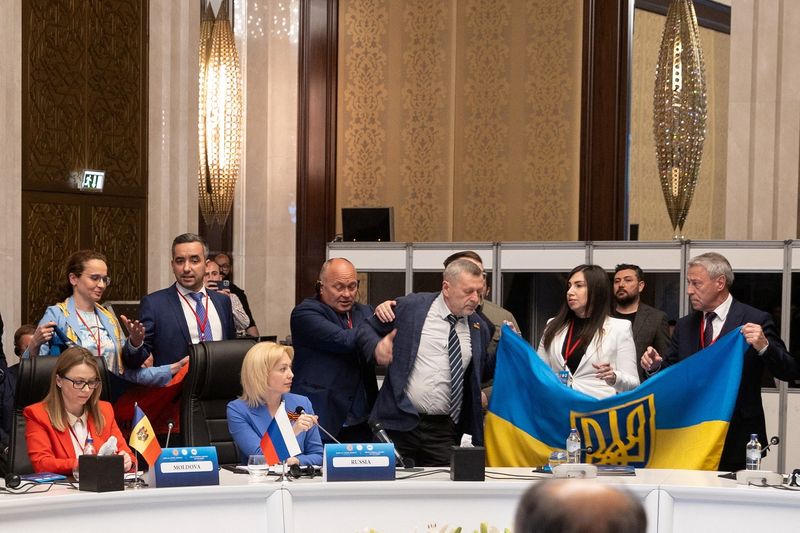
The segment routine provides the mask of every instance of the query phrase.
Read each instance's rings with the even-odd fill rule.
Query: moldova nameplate
[[[323,481],[356,481],[379,480],[394,480],[396,471],[394,445],[381,443],[353,443],[349,444],[328,444],[324,445],[323,470]]]
[[[219,473],[217,451],[214,446],[202,447],[164,448],[155,466],[150,469],[155,472],[155,476],[149,476],[148,483],[153,484],[157,487],[175,487],[186,486],[219,485]]]

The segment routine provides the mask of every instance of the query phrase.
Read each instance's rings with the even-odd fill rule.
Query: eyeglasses
[[[111,285],[112,279],[108,276],[103,276],[99,274],[93,274],[91,275],[87,275],[88,278],[95,283],[98,283],[102,281],[106,286],[107,287]]]
[[[64,379],[72,383],[74,388],[79,390],[83,390],[87,386],[92,390],[96,389],[101,385],[102,381],[100,379],[88,380],[90,381],[82,380],[75,380],[70,378],[66,376],[60,376]]]

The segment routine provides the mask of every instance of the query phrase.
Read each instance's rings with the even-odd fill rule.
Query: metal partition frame
[[[790,339],[792,272],[800,272],[800,241],[618,241],[518,242],[488,243],[484,242],[436,243],[328,243],[326,257],[348,257],[359,271],[405,272],[406,293],[413,291],[413,271],[434,271],[442,268],[442,260],[454,252],[462,250],[475,250],[483,259],[485,268],[492,271],[492,300],[502,306],[502,272],[565,272],[582,263],[595,263],[610,271],[620,262],[639,264],[646,272],[679,272],[681,287],[686,285],[686,264],[691,257],[709,251],[716,251],[726,256],[735,272],[782,272],[782,293],[781,336],[788,347]],[[787,383],[779,381],[778,435],[785,444],[789,435],[788,414],[789,406],[788,395],[800,394],[798,389],[789,389]],[[778,446],[778,471],[785,472],[789,446]],[[681,291],[679,306],[682,315],[689,311],[685,291]],[[764,389],[763,394],[773,394],[776,389]]]

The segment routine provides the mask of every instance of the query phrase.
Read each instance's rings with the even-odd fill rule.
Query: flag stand
[[[144,480],[140,477],[138,467],[138,458],[139,454],[136,450],[132,450],[134,455],[134,481],[130,488],[137,490],[141,489],[147,486],[144,482]]]
[[[281,464],[282,469],[280,475],[276,481],[276,482],[280,482],[293,481],[293,479],[289,476],[287,476],[288,468],[287,463],[286,465],[286,460],[283,460]]]

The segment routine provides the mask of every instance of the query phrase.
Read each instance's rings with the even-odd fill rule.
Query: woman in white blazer
[[[567,285],[566,300],[557,316],[549,320],[538,348],[539,355],[559,376],[566,385],[597,398],[603,398],[635,388],[639,383],[635,348],[630,321],[610,317],[611,287],[608,275],[601,267],[594,265],[580,265],[570,272]]]

